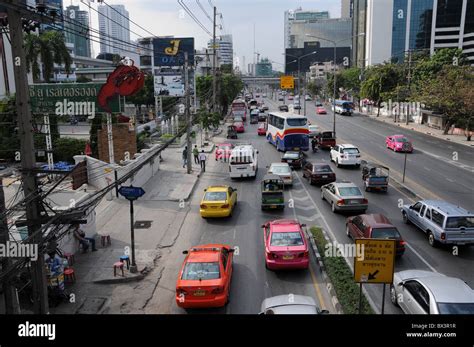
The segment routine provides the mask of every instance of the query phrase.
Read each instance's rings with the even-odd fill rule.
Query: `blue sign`
[[[129,200],[135,200],[139,198],[145,194],[145,191],[140,187],[132,187],[134,186],[126,187],[122,186],[118,191],[120,195],[124,197]]]
[[[153,38],[154,62],[154,66],[184,66],[184,52],[188,52],[188,58],[189,64],[191,67],[194,63],[194,38]]]

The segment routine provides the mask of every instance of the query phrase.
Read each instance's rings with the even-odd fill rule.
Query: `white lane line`
[[[454,183],[455,181],[449,178],[446,178],[447,181]]]
[[[438,272],[433,266],[429,264],[429,262],[424,259],[409,243],[406,243],[406,245],[421,261],[429,268],[434,272],[438,273]]]

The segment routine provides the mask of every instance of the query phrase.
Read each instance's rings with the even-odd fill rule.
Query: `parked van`
[[[474,244],[474,213],[448,202],[435,200],[421,200],[412,205],[404,205],[402,209],[402,214],[404,222],[413,224],[425,232],[428,236],[428,241],[431,246],[435,247],[438,243],[454,245],[465,245]]]
[[[249,145],[238,145],[232,150],[229,161],[229,173],[231,178],[256,177],[258,169],[258,152],[252,145],[248,144]]]

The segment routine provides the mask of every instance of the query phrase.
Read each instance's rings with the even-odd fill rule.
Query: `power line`
[[[186,5],[183,0],[178,0],[178,2],[181,6],[196,23],[209,35],[212,36],[211,32],[206,28],[192,12]]]
[[[213,21],[211,17],[200,2],[198,1],[200,0],[196,0],[196,2],[210,22],[213,23]]]

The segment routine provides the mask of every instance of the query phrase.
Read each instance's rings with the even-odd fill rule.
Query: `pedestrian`
[[[196,144],[193,150],[193,152],[194,160],[195,164],[199,164],[199,152]]]
[[[187,146],[186,146],[183,151],[182,154],[183,164],[183,168],[185,168],[187,164],[187,156],[188,152],[187,154],[188,151]]]
[[[203,172],[205,172],[206,160],[207,158],[204,152],[204,150],[203,149],[199,155],[199,158],[198,158],[201,165],[201,168]]]
[[[76,225],[74,232],[74,237],[79,240],[79,241],[83,248],[83,253],[86,253],[89,247],[89,244],[92,245],[92,251],[97,251],[96,247],[95,246],[95,239],[86,237],[86,233],[82,230],[80,229],[79,225]]]

